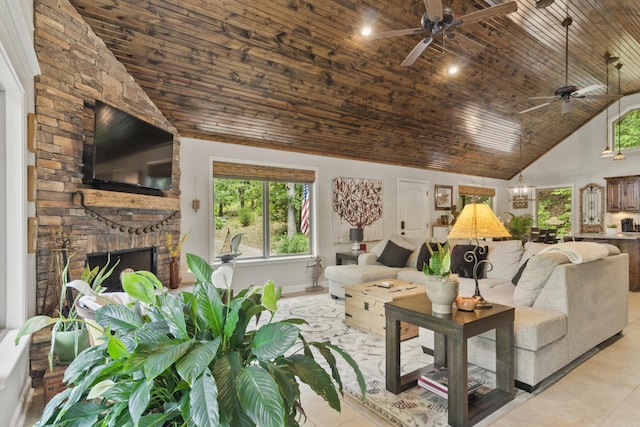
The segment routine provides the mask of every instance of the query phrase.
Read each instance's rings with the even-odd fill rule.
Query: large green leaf
[[[113,359],[129,358],[130,354],[125,345],[121,340],[114,336],[110,336],[107,343],[109,356]]]
[[[274,314],[277,310],[277,302],[278,298],[276,295],[274,281],[270,280],[265,283],[262,292],[262,305]]]
[[[18,344],[22,336],[29,335],[40,330],[57,322],[59,320],[43,315],[40,315],[29,318],[18,331],[15,340],[15,344]]]
[[[300,398],[300,394],[299,385],[295,378],[293,371],[286,365],[278,365],[268,362],[260,362],[260,366],[267,370],[277,383],[281,394],[285,401],[285,406],[289,411],[289,413],[295,413],[295,404]]]
[[[87,400],[93,400],[103,396],[105,392],[112,388],[115,384],[111,379],[107,379],[102,381],[98,383],[93,387],[92,387],[87,396]]]
[[[49,422],[53,416],[59,414],[59,406],[68,398],[71,393],[72,389],[71,388],[67,388],[54,396],[46,405],[43,411],[40,419],[36,426],[42,426],[50,424]]]
[[[163,316],[162,316],[169,328],[171,334],[176,338],[185,339],[189,338],[186,326],[186,322],[184,317],[183,304],[178,299],[171,295],[167,295],[162,299],[163,303],[161,309]]]
[[[123,305],[115,304],[109,304],[100,308],[96,312],[96,322],[105,329],[109,328],[112,331],[136,329],[143,325],[142,318],[133,311]]]
[[[281,426],[284,424],[285,412],[284,404],[277,385],[269,373],[260,367],[255,365],[251,365],[241,370],[236,381],[236,386],[239,400],[244,410],[255,423],[260,426]]]
[[[242,300],[232,300],[229,306],[229,309],[226,315],[225,319],[224,330],[224,334],[225,338],[230,338],[233,334],[236,327],[239,321],[239,312],[242,307]]]
[[[254,355],[261,360],[270,360],[282,355],[294,345],[297,339],[299,332],[297,327],[288,323],[278,322],[265,325],[259,328],[256,332],[252,343]]]
[[[218,400],[220,407],[220,412],[224,414],[230,425],[237,426],[254,426],[254,424],[243,411],[237,396],[235,381],[242,367],[242,359],[240,354],[236,352],[228,352],[214,360],[213,373],[218,389]]]
[[[190,270],[194,275],[197,282],[205,282],[210,283],[213,270],[210,264],[199,256],[191,254],[187,254],[186,257],[188,266]]]
[[[218,394],[218,390],[213,376],[209,368],[206,368],[203,374],[194,381],[189,394],[190,400],[191,417],[197,427],[218,427],[219,415],[219,410],[217,398]]]
[[[151,277],[143,272],[133,272],[131,273],[122,273],[121,280],[122,278],[122,287],[127,294],[135,299],[147,304],[155,304],[155,290],[157,278],[155,276]]]
[[[132,391],[129,402],[129,412],[135,425],[137,425],[140,419],[150,402],[150,394],[154,384],[153,380],[147,381],[142,380],[138,382]]]
[[[181,359],[176,364],[176,369],[181,378],[191,385],[192,385],[196,378],[199,377],[213,360],[215,356],[221,340],[218,336],[215,340],[203,343],[199,342],[195,343],[191,350]]]
[[[222,336],[224,327],[223,324],[223,304],[219,294],[215,287],[212,285],[204,282],[198,289],[196,297],[197,297],[197,308],[198,316],[207,323],[212,330],[214,336]]]
[[[360,388],[362,401],[364,401],[366,396],[366,383],[362,374],[357,364],[353,358],[345,351],[341,348],[329,342],[325,342],[324,345],[330,348],[342,356],[345,361],[349,364],[354,371]]]
[[[283,359],[283,362],[287,364],[303,382],[309,385],[317,394],[325,399],[333,409],[340,411],[340,400],[336,392],[335,387],[330,377],[324,369],[313,359],[304,355],[295,354]]]
[[[180,359],[190,350],[194,343],[192,339],[186,342],[174,341],[163,343],[147,352],[146,359],[143,366],[145,376],[148,381],[155,378]]]
[[[325,359],[329,366],[331,371],[331,375],[334,380],[338,385],[340,394],[344,393],[343,392],[343,386],[339,371],[338,372],[336,360],[330,350],[324,343],[312,342],[311,344],[316,348]]]
[[[83,374],[91,368],[95,366],[102,365],[105,363],[106,358],[103,352],[104,346],[95,346],[89,348],[78,355],[67,367],[64,374],[64,382],[74,382],[79,376]]]
[[[79,402],[74,405],[66,412],[57,425],[62,425],[66,427],[85,427],[89,425],[92,425],[97,422],[98,416],[107,408],[103,405],[92,402]]]

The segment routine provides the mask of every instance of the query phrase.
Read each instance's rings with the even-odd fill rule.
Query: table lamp
[[[350,249],[354,252],[356,252],[360,250],[360,248],[359,243],[364,239],[363,230],[362,228],[351,228],[349,233],[351,242],[354,242],[352,248]]]
[[[472,250],[468,251],[464,254],[465,260],[474,262],[473,272],[473,276],[475,283],[475,292],[473,296],[480,300],[475,308],[490,308],[493,306],[485,300],[480,293],[477,274],[478,267],[485,262],[492,268],[491,263],[485,259],[478,262],[478,254],[483,255],[487,247],[481,247],[479,240],[486,238],[500,238],[511,237],[510,233],[492,211],[489,205],[485,204],[479,204],[475,203],[466,205],[458,217],[446,239],[458,239],[462,238],[475,239],[477,247]]]

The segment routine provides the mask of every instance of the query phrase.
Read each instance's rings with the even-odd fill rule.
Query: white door
[[[400,179],[398,183],[398,233],[408,237],[422,237],[426,239],[429,235],[429,182],[404,180]]]

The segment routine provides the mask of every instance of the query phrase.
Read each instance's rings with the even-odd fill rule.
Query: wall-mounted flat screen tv
[[[99,187],[107,188],[111,186],[135,189],[166,190],[171,188],[173,151],[173,134],[114,107],[100,101],[95,102],[95,125],[92,178],[94,183]]]

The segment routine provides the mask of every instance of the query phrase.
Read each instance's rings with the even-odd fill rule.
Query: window
[[[571,233],[571,224],[572,188],[564,186],[562,187],[555,187],[539,189],[536,190],[536,208],[535,223],[538,228],[557,229],[558,231],[557,235],[560,236]]]
[[[614,139],[613,148],[615,152],[618,147],[623,150],[639,148],[640,144],[640,109],[633,109],[623,115],[621,119],[615,122],[613,131]]]
[[[313,186],[315,179],[315,171],[213,161],[214,238],[214,258],[220,258],[229,253],[242,259],[273,258],[312,253],[312,223],[311,206]],[[240,241],[239,247],[234,247],[234,237]]]
[[[463,185],[458,185],[458,211],[462,211],[465,205],[475,202],[478,203],[489,204],[493,209],[493,198],[495,195],[495,188],[478,187]]]

